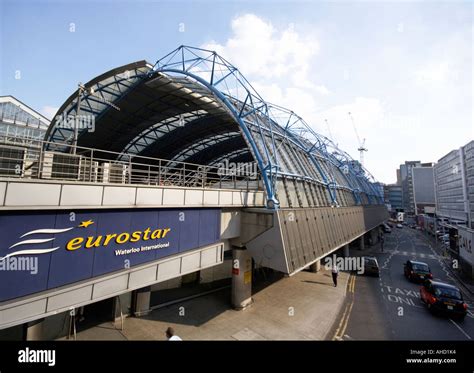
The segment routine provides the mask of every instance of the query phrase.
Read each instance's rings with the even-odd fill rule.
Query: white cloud
[[[415,76],[417,83],[422,85],[427,84],[439,84],[450,83],[458,79],[459,74],[457,70],[451,65],[447,62],[438,62],[436,63],[430,63],[424,66],[416,71]]]
[[[206,49],[214,50],[237,67],[257,91],[266,101],[288,108],[305,117],[310,113],[315,111],[317,106],[315,98],[330,95],[330,90],[320,82],[314,82],[310,75],[312,60],[319,53],[320,47],[317,37],[308,33],[302,34],[296,31],[295,26],[291,24],[280,30],[270,22],[253,14],[246,14],[234,18],[231,23],[232,34],[229,39],[222,43],[212,41],[201,46]]]
[[[354,156],[356,155],[353,150],[358,148],[357,136],[354,130],[349,113],[350,111],[361,140],[362,141],[370,133],[381,130],[382,124],[386,115],[386,113],[381,102],[377,98],[357,97],[353,101],[345,104],[336,105],[315,114],[319,118],[319,121],[327,119],[330,129],[324,124],[324,129],[319,131],[328,137],[330,137],[329,131],[331,132],[334,142]]]
[[[246,14],[233,19],[229,39],[206,43],[203,47],[216,51],[237,67],[247,78],[264,99],[292,110],[298,114],[318,132],[330,137],[324,119],[328,120],[335,142],[355,158],[359,159],[357,138],[347,113],[352,112],[361,139],[366,138],[366,146],[369,150],[365,157],[367,168],[380,180],[387,182],[395,181],[395,169],[406,160],[435,161],[451,150],[464,144],[472,137],[472,108],[473,104],[472,83],[474,69],[472,50],[473,26],[453,27],[453,31],[441,33],[435,42],[426,43],[425,28],[421,31],[404,26],[404,32],[384,36],[382,45],[349,35],[343,35],[353,42],[348,46],[341,45],[341,40],[317,25],[302,30],[301,25],[281,27],[253,14]],[[447,126],[451,127],[453,135],[445,136]],[[347,55],[354,56],[348,66]],[[316,35],[312,28],[319,30]]]
[[[230,61],[249,79],[258,78],[281,78],[288,74],[292,75],[295,71],[301,74],[308,73],[310,59],[319,52],[319,44],[315,38],[309,37],[303,37],[295,31],[294,26],[290,25],[282,31],[277,30],[271,23],[253,14],[246,14],[241,16],[234,18],[231,24],[232,36],[223,44],[212,41],[203,45],[204,48],[216,51],[225,58]]]
[[[48,106],[44,106],[41,110],[41,112],[46,118],[51,119],[52,119],[59,109],[59,107]]]
[[[203,44],[203,48],[215,51],[238,68],[243,75],[247,78],[258,93],[267,101],[294,111],[309,123],[316,119],[313,114],[322,108],[318,105],[318,98],[326,97],[331,94],[330,89],[321,82],[317,81],[311,73],[314,58],[320,53],[320,45],[316,36],[309,29],[299,33],[293,23],[280,29],[276,28],[272,23],[253,14],[246,14],[234,18],[231,23],[231,36],[225,41],[221,43],[214,41]]]

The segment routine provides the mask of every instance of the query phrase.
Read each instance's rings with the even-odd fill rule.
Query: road
[[[419,291],[420,285],[408,281],[403,274],[403,264],[410,259],[426,262],[430,266],[434,279],[458,285],[456,281],[445,267],[444,263],[429,245],[422,232],[405,227],[401,229],[394,228],[391,233],[385,235],[385,244],[384,253],[380,252],[379,246],[365,251],[351,250],[351,255],[357,256],[366,255],[376,256],[382,271],[379,278],[366,276],[352,275],[349,281],[346,305],[341,313],[341,317],[335,328],[334,339],[343,340],[474,340],[474,300],[467,297],[471,294],[463,291],[463,295],[468,304],[468,314],[464,321],[458,321],[445,317],[432,315],[421,301]]]

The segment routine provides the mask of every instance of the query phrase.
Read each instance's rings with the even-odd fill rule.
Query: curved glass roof
[[[291,111],[265,102],[238,71],[215,52],[181,46],[178,53],[168,55],[154,65],[140,61],[111,70],[85,84],[63,104],[48,130],[46,140],[51,142],[49,149],[67,150],[69,144],[118,152],[122,153],[121,158],[136,155],[165,159],[173,166],[177,161],[206,165],[214,165],[227,161],[256,162],[264,182],[268,199],[278,204],[277,195],[282,196],[281,188],[288,189],[288,183],[280,184],[279,180],[290,179],[295,181],[296,193],[305,193],[308,201],[318,196],[333,204],[382,203],[382,198],[372,186],[369,173],[326,138],[314,132],[301,118]],[[70,116],[88,119],[94,123],[94,131],[85,126],[74,129],[57,119]]]

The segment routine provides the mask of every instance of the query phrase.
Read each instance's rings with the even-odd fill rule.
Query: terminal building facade
[[[387,217],[382,188],[361,165],[323,136],[319,135],[300,117],[290,110],[265,102],[234,66],[214,52],[183,46],[153,64],[143,61],[134,62],[108,71],[81,85],[63,104],[50,124],[43,118],[37,117],[41,140],[28,144],[2,139],[0,161],[0,235],[1,239],[0,334],[31,339],[56,338],[61,325],[75,325],[77,312],[102,303],[110,317],[147,314],[154,307],[155,292],[189,282],[210,283],[229,278],[232,288],[232,304],[237,310],[251,305],[252,275],[256,268],[268,268],[288,276],[307,268],[317,271],[324,257],[339,250],[347,256],[349,244],[360,246],[377,241],[380,225]],[[36,263],[36,267],[18,271],[19,259]]]
[[[458,250],[463,272],[470,277],[474,279],[474,256],[473,252],[474,246],[474,140],[470,142],[458,149],[453,150],[441,158],[434,167],[436,198],[436,213],[439,220],[441,220],[439,226],[444,227],[450,232],[450,236],[456,237],[456,245],[452,245]]]

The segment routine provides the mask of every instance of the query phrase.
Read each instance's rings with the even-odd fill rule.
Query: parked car
[[[363,257],[364,263],[364,275],[373,275],[377,277],[381,276],[380,275],[380,271],[377,259],[374,257]]]
[[[391,233],[391,229],[387,224],[383,224],[382,227],[383,232],[386,233]]]
[[[436,312],[452,316],[462,320],[465,318],[467,311],[467,305],[464,301],[461,291],[455,286],[446,283],[427,280],[421,288],[420,291],[421,300],[426,304],[428,309],[432,312]]]
[[[429,267],[427,263],[412,260],[408,260],[404,265],[404,274],[407,279],[416,282],[423,281],[427,279],[432,279],[433,276]]]

